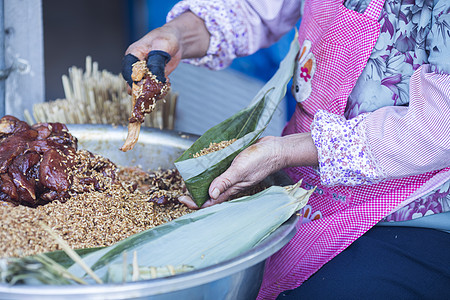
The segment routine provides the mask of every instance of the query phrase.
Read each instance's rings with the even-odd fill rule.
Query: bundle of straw
[[[65,99],[58,99],[53,101],[40,103],[33,106],[32,116],[28,110],[24,110],[25,117],[30,124],[38,122],[58,122],[70,124],[102,124],[127,125],[132,109],[131,97],[127,92],[127,84],[121,75],[113,74],[105,70],[99,70],[97,62],[93,62],[91,56],[86,57],[86,67],[84,72],[81,68],[73,67],[69,68],[69,75],[62,75],[62,81],[65,95]],[[157,102],[155,109],[151,114],[147,115],[143,126],[172,130],[174,128],[175,116],[175,111],[178,95],[169,91],[167,95],[164,99]]]

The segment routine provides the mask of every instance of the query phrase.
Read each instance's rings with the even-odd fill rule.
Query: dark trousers
[[[450,299],[450,234],[439,230],[409,227],[389,227],[375,226],[346,249],[325,265],[298,288],[281,293],[276,300],[305,299],[423,299]]]

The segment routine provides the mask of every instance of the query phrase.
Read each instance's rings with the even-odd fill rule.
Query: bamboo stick
[[[94,279],[98,284],[104,283],[83,260],[66,242],[48,226],[45,224],[41,222],[40,225],[42,228],[54,238],[66,254],[75,262],[82,267],[83,270]]]

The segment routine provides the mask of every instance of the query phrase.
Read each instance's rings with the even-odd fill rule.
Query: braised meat
[[[108,160],[104,159],[102,163],[96,166],[89,166],[90,159],[96,155],[85,151],[77,151],[77,139],[70,134],[66,126],[60,123],[39,123],[32,126],[11,116],[4,116],[0,121],[0,204],[24,205],[34,207],[47,203],[56,199],[63,202],[75,193],[80,192],[75,189],[74,182],[86,181],[87,190],[101,190],[102,188],[93,174],[94,171],[114,181],[116,166]]]
[[[133,105],[132,115],[129,120],[127,139],[121,149],[121,150],[125,152],[132,149],[137,142],[140,130],[141,123],[144,123],[145,114],[151,113],[154,110],[157,100],[162,99],[168,92],[170,84],[167,78],[165,83],[163,83],[153,74],[147,69],[146,61],[139,61],[133,64],[132,74],[131,77],[133,81],[132,90],[132,107]]]

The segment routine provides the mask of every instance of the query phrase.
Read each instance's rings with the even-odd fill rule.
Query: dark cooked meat
[[[11,134],[27,130],[29,129],[29,125],[25,122],[21,121],[15,117],[9,116],[8,115],[3,117],[0,120],[0,141],[5,137]]]
[[[136,84],[136,102],[133,109],[131,118],[128,121],[132,123],[136,122],[143,123],[145,120],[145,114],[150,113],[153,111],[157,100],[163,97],[167,90],[168,89],[163,90],[165,84],[157,80],[155,76],[147,76]]]
[[[121,181],[126,184],[128,189],[134,191],[145,194],[147,197],[147,201],[155,203],[159,205],[170,205],[178,203],[178,197],[187,191],[186,187],[182,178],[178,171],[175,169],[158,169],[157,171],[147,172],[144,171],[138,167],[126,167],[120,169],[117,174]]]
[[[60,123],[39,123],[32,126],[11,116],[6,116],[0,119],[0,201],[6,202],[16,205],[24,205],[33,207],[47,203],[56,199],[63,202],[75,193],[80,193],[79,182],[84,183],[84,191],[100,190],[104,188],[97,178],[101,175],[103,181],[114,182],[116,167],[113,163],[104,158],[99,159],[93,154],[87,151],[77,151],[77,139],[70,134],[66,126]]]
[[[157,100],[162,99],[168,92],[170,85],[168,78],[165,83],[158,80],[156,76],[149,71],[145,61],[138,61],[133,66],[131,78],[133,79],[132,92],[132,114],[129,120],[128,133],[125,143],[120,149],[125,152],[132,149],[137,142],[140,130],[141,123],[143,123],[145,118],[145,114],[151,113],[154,110]]]

